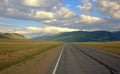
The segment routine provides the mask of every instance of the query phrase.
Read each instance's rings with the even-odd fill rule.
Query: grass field
[[[56,47],[60,45],[62,45],[62,43],[58,42],[41,41],[23,40],[0,40],[0,70],[4,69],[13,65],[21,62],[31,58],[35,56],[36,55],[49,50]]]
[[[115,41],[117,42],[79,42],[75,43],[78,44],[86,46],[95,48],[108,52],[115,54],[120,55],[120,41]]]

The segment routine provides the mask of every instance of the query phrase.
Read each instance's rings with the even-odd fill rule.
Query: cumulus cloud
[[[82,27],[78,27],[79,24],[79,26],[83,25],[88,26],[90,24],[95,24],[103,21],[104,19],[97,17],[86,15],[77,15],[68,19],[61,19],[57,20],[59,19],[48,20],[44,21],[44,23],[51,25],[62,27],[68,27],[72,28],[73,27],[73,28],[77,28],[78,29]],[[71,26],[72,26],[72,27],[71,27]]]
[[[97,20],[91,20],[85,19],[80,15],[75,13],[76,12],[71,11],[70,9],[65,7],[62,7],[56,6],[60,4],[61,0],[52,0],[52,2],[48,2],[48,0],[1,0],[0,5],[0,16],[2,17],[15,19],[28,20],[37,21],[42,22],[49,25],[49,24],[54,26],[67,25],[75,24],[77,20],[78,21],[87,22],[91,23],[95,21]],[[82,1],[86,4],[90,1],[86,0],[84,0]],[[48,7],[51,7],[52,5],[52,9],[50,11],[46,9],[51,9]],[[87,12],[89,9],[84,8],[86,9]],[[91,19],[89,18],[93,16],[91,16],[88,18]],[[82,17],[79,17],[80,16]]]
[[[11,32],[10,33],[12,32],[13,33],[26,34],[41,33],[53,33],[54,34],[62,32],[68,32],[75,31],[79,31],[79,29],[76,29],[63,27],[49,26],[41,27],[29,26],[25,28],[16,28],[8,29],[6,30],[1,28],[1,32],[9,32],[7,33]],[[8,26],[8,25],[7,24],[7,26]]]
[[[82,19],[78,22],[81,22],[92,23],[92,24],[100,21],[100,23],[103,19],[97,17],[93,17],[88,15],[80,15],[80,19]]]
[[[62,6],[62,0],[25,0],[0,0],[0,17],[12,19],[25,20],[35,21],[40,22],[46,26],[41,28],[33,27],[28,27],[24,29],[15,29],[7,30],[2,29],[2,31],[4,30],[4,32],[14,32],[22,34],[34,33],[43,32],[45,33],[50,32],[62,32],[71,31],[75,31],[80,29],[81,30],[119,30],[120,28],[119,26],[120,22],[120,0],[92,0],[92,1],[96,3],[95,5],[95,9],[99,12],[103,14],[104,18],[97,17],[92,14],[92,15],[93,16],[89,15],[93,9],[93,4],[92,6],[91,0],[87,0],[82,0],[83,4],[76,6],[84,13],[82,14],[76,13],[75,11],[69,8]],[[1,23],[0,25],[1,27],[1,24],[5,26],[5,23]]]
[[[52,8],[51,9],[55,7],[56,6],[60,5],[60,4],[62,0],[51,0],[53,1],[45,0],[22,0],[22,4],[26,6],[37,7],[43,8],[48,10],[48,9]]]
[[[51,23],[56,22],[58,20],[56,19],[52,19],[48,20],[44,20],[43,22],[48,24]]]
[[[42,11],[37,11],[36,13],[36,17],[41,18],[51,18],[49,19],[54,18],[54,14],[50,12]]]
[[[76,14],[67,8],[64,7],[60,8],[57,12],[57,14],[61,17],[65,18],[69,18],[75,16],[75,15]]]
[[[110,18],[116,19],[120,19],[120,1],[112,0],[100,0],[96,1],[97,5],[96,3],[96,8],[97,10],[105,15]]]
[[[54,14],[53,10],[57,9],[61,3],[61,0],[52,0],[50,3],[49,0],[0,0],[0,17],[2,17],[14,19],[28,20],[37,21],[41,21],[45,19],[47,19],[54,18],[53,12]]]
[[[65,28],[52,26],[48,26],[41,28],[35,27],[29,26],[31,27],[27,27],[27,30],[36,31],[36,32],[40,31],[40,32],[53,33],[66,32],[74,31],[78,31],[80,29],[77,29]]]
[[[84,3],[89,3],[89,0],[80,0]]]
[[[76,7],[78,8],[82,11],[84,12],[82,13],[89,14],[90,14],[92,9],[92,4],[90,3],[85,3],[83,6],[79,5]]]
[[[83,4],[84,5],[78,5],[77,8],[78,8],[85,14],[90,14],[92,9],[92,5],[89,0],[82,0]]]
[[[23,4],[27,6],[31,6],[40,7],[38,6],[45,4],[41,2],[43,1],[39,0],[24,0],[23,3]]]

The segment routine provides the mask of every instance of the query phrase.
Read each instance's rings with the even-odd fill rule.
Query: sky
[[[54,34],[62,32],[81,31],[97,31],[101,30],[108,31],[120,31],[120,0],[0,0],[0,32],[7,33],[16,33],[24,35],[29,38],[30,38],[47,34]]]

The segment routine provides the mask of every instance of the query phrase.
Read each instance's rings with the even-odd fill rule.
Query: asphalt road
[[[105,52],[90,48],[81,46],[80,45],[70,44],[68,43],[64,45],[58,57],[50,69],[51,70],[46,73],[49,74],[120,74],[120,56],[116,56]]]

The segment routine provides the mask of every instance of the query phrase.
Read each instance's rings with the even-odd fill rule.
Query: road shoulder
[[[58,47],[53,49],[45,52],[41,54],[34,57],[34,58],[21,63],[13,66],[4,70],[0,72],[0,74],[42,74],[46,71],[48,67],[53,61],[59,53],[62,46],[60,46]]]

